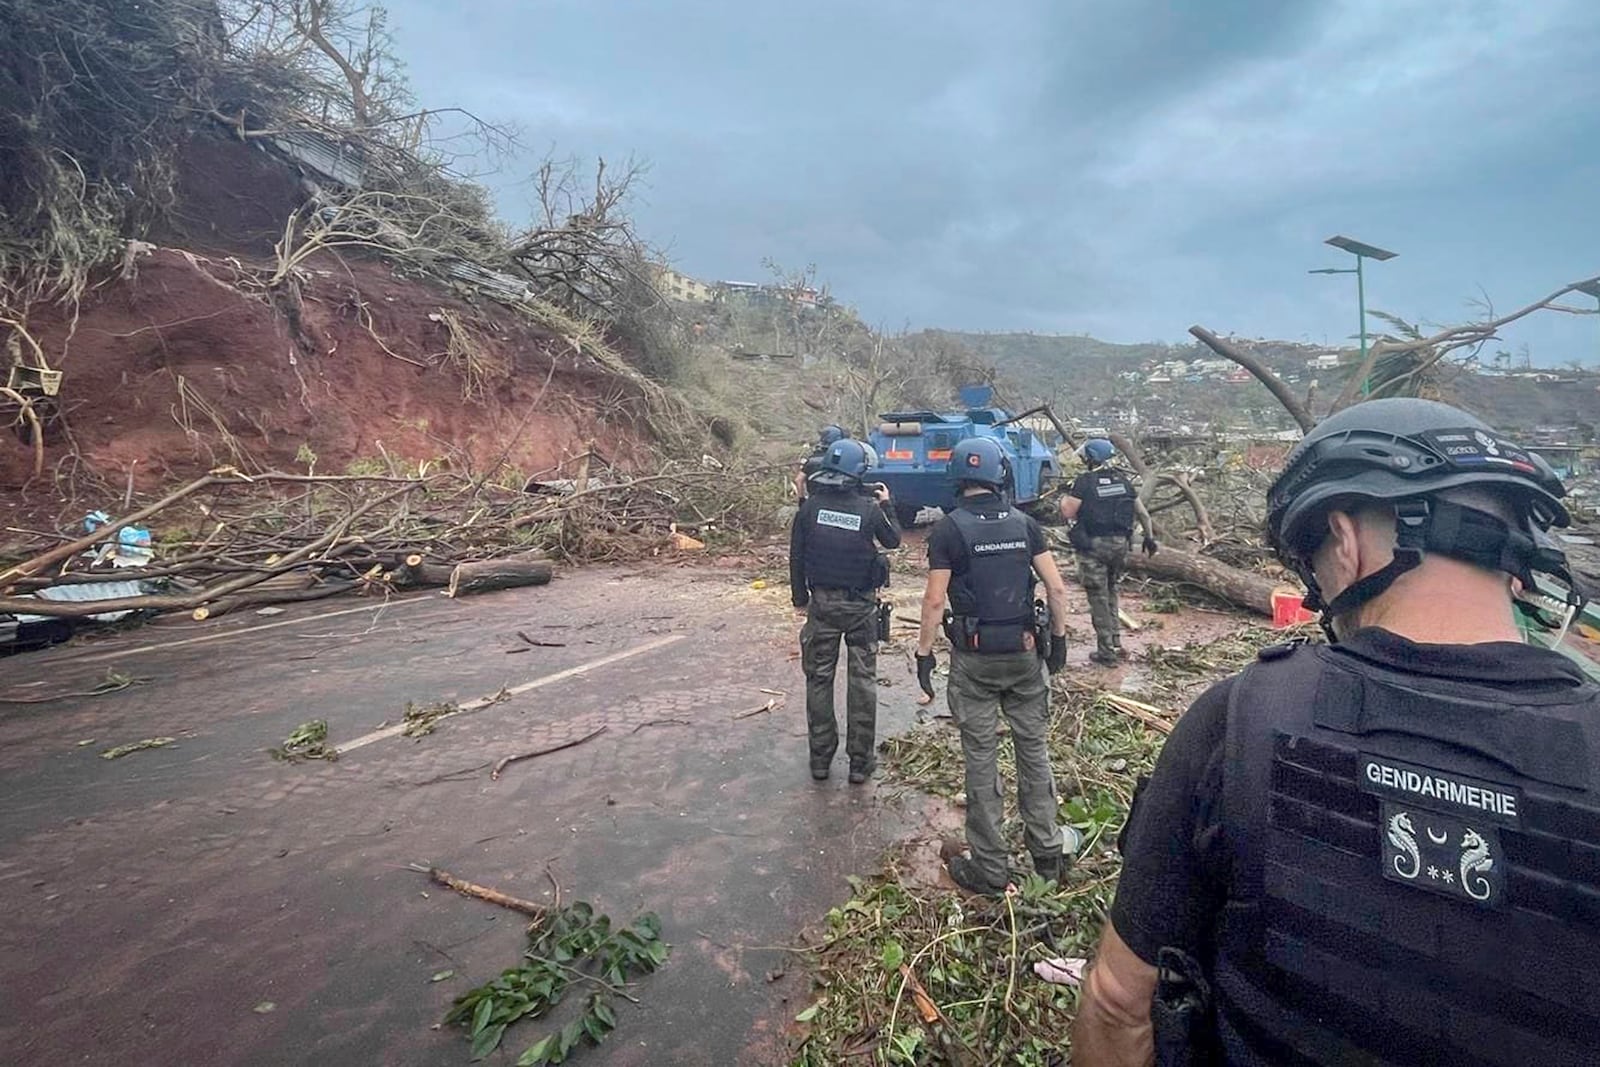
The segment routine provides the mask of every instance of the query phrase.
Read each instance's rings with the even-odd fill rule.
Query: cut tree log
[[[463,563],[456,566],[448,582],[448,594],[451,598],[475,593],[517,587],[544,585],[553,577],[553,566],[549,561],[514,557],[502,559]]]
[[[1126,567],[1130,573],[1161,579],[1184,582],[1195,585],[1234,605],[1268,616],[1273,615],[1272,594],[1278,584],[1262,575],[1228,565],[1217,560],[1162,544],[1156,556],[1146,556],[1141,552],[1129,553]]]
[[[409,588],[429,586],[448,586],[456,567],[450,564],[428,563],[422,553],[413,552],[402,555],[388,576],[389,582],[397,588]]]

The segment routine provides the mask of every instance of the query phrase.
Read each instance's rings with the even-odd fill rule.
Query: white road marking
[[[316,621],[368,611],[388,611],[423,603],[441,603],[437,599],[430,597],[418,597],[350,608],[174,641],[56,660],[55,665],[71,665],[117,659],[152,652],[169,650],[186,646],[227,639],[289,626],[305,625]]]
[[[440,717],[440,720],[478,710],[502,702],[505,698],[514,696],[583,674],[682,641],[687,635],[678,634],[664,637],[587,662],[460,705],[459,711]],[[338,746],[336,751],[340,755],[376,742],[402,734],[406,724],[402,722],[379,729]]]

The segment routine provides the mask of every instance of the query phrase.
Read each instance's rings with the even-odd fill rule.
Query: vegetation
[[[578,1016],[530,1045],[516,1061],[518,1067],[536,1067],[564,1062],[584,1045],[598,1045],[617,1025],[614,998],[633,999],[624,988],[630,978],[652,973],[666,962],[670,948],[661,940],[659,919],[652,913],[644,913],[625,928],[614,928],[608,915],[596,914],[590,905],[581,901],[556,909],[528,928],[529,946],[522,961],[493,980],[458,996],[444,1022],[464,1028],[471,1042],[473,1060],[480,1060],[498,1048],[507,1029],[522,1019],[541,1019],[559,1004],[576,982],[591,990]]]
[[[1078,990],[1041,981],[1030,969],[1038,960],[1089,955],[1111,901],[1120,864],[1113,845],[1127,815],[1135,780],[1152,770],[1164,735],[1119,709],[1117,700],[1088,684],[1061,678],[1054,680],[1049,748],[1062,793],[1062,819],[1084,836],[1077,861],[1059,888],[1031,876],[1021,880],[1015,893],[997,902],[970,897],[939,885],[921,885],[903,854],[892,855],[879,876],[852,880],[852,899],[827,913],[821,943],[811,956],[818,997],[796,1016],[805,1026],[793,1062],[804,1067],[850,1062],[902,1064],[1062,1064]],[[1145,684],[1137,695],[1173,717],[1201,690],[1253,660],[1258,649],[1282,634],[1248,624],[1219,640],[1177,649],[1155,649],[1141,664]],[[886,743],[885,771],[890,780],[934,795],[956,798],[963,790],[959,739],[953,726],[933,723]],[[1011,800],[1004,829],[1012,840],[1021,840],[1020,820]],[[1001,746],[1001,776],[1016,780],[1009,746]]]

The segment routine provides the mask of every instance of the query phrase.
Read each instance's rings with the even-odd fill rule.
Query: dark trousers
[[[813,765],[827,766],[838,748],[838,730],[835,709],[834,685],[841,638],[847,651],[847,705],[846,750],[852,768],[863,768],[874,762],[877,691],[876,672],[877,626],[875,598],[842,590],[812,589],[807,620],[801,631],[802,664],[807,683],[806,704],[810,758]]]

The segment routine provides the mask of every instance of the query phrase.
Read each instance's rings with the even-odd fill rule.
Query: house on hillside
[[[711,303],[716,299],[717,291],[714,286],[668,267],[660,270],[657,276],[656,283],[663,295],[679,301],[704,304]]]

